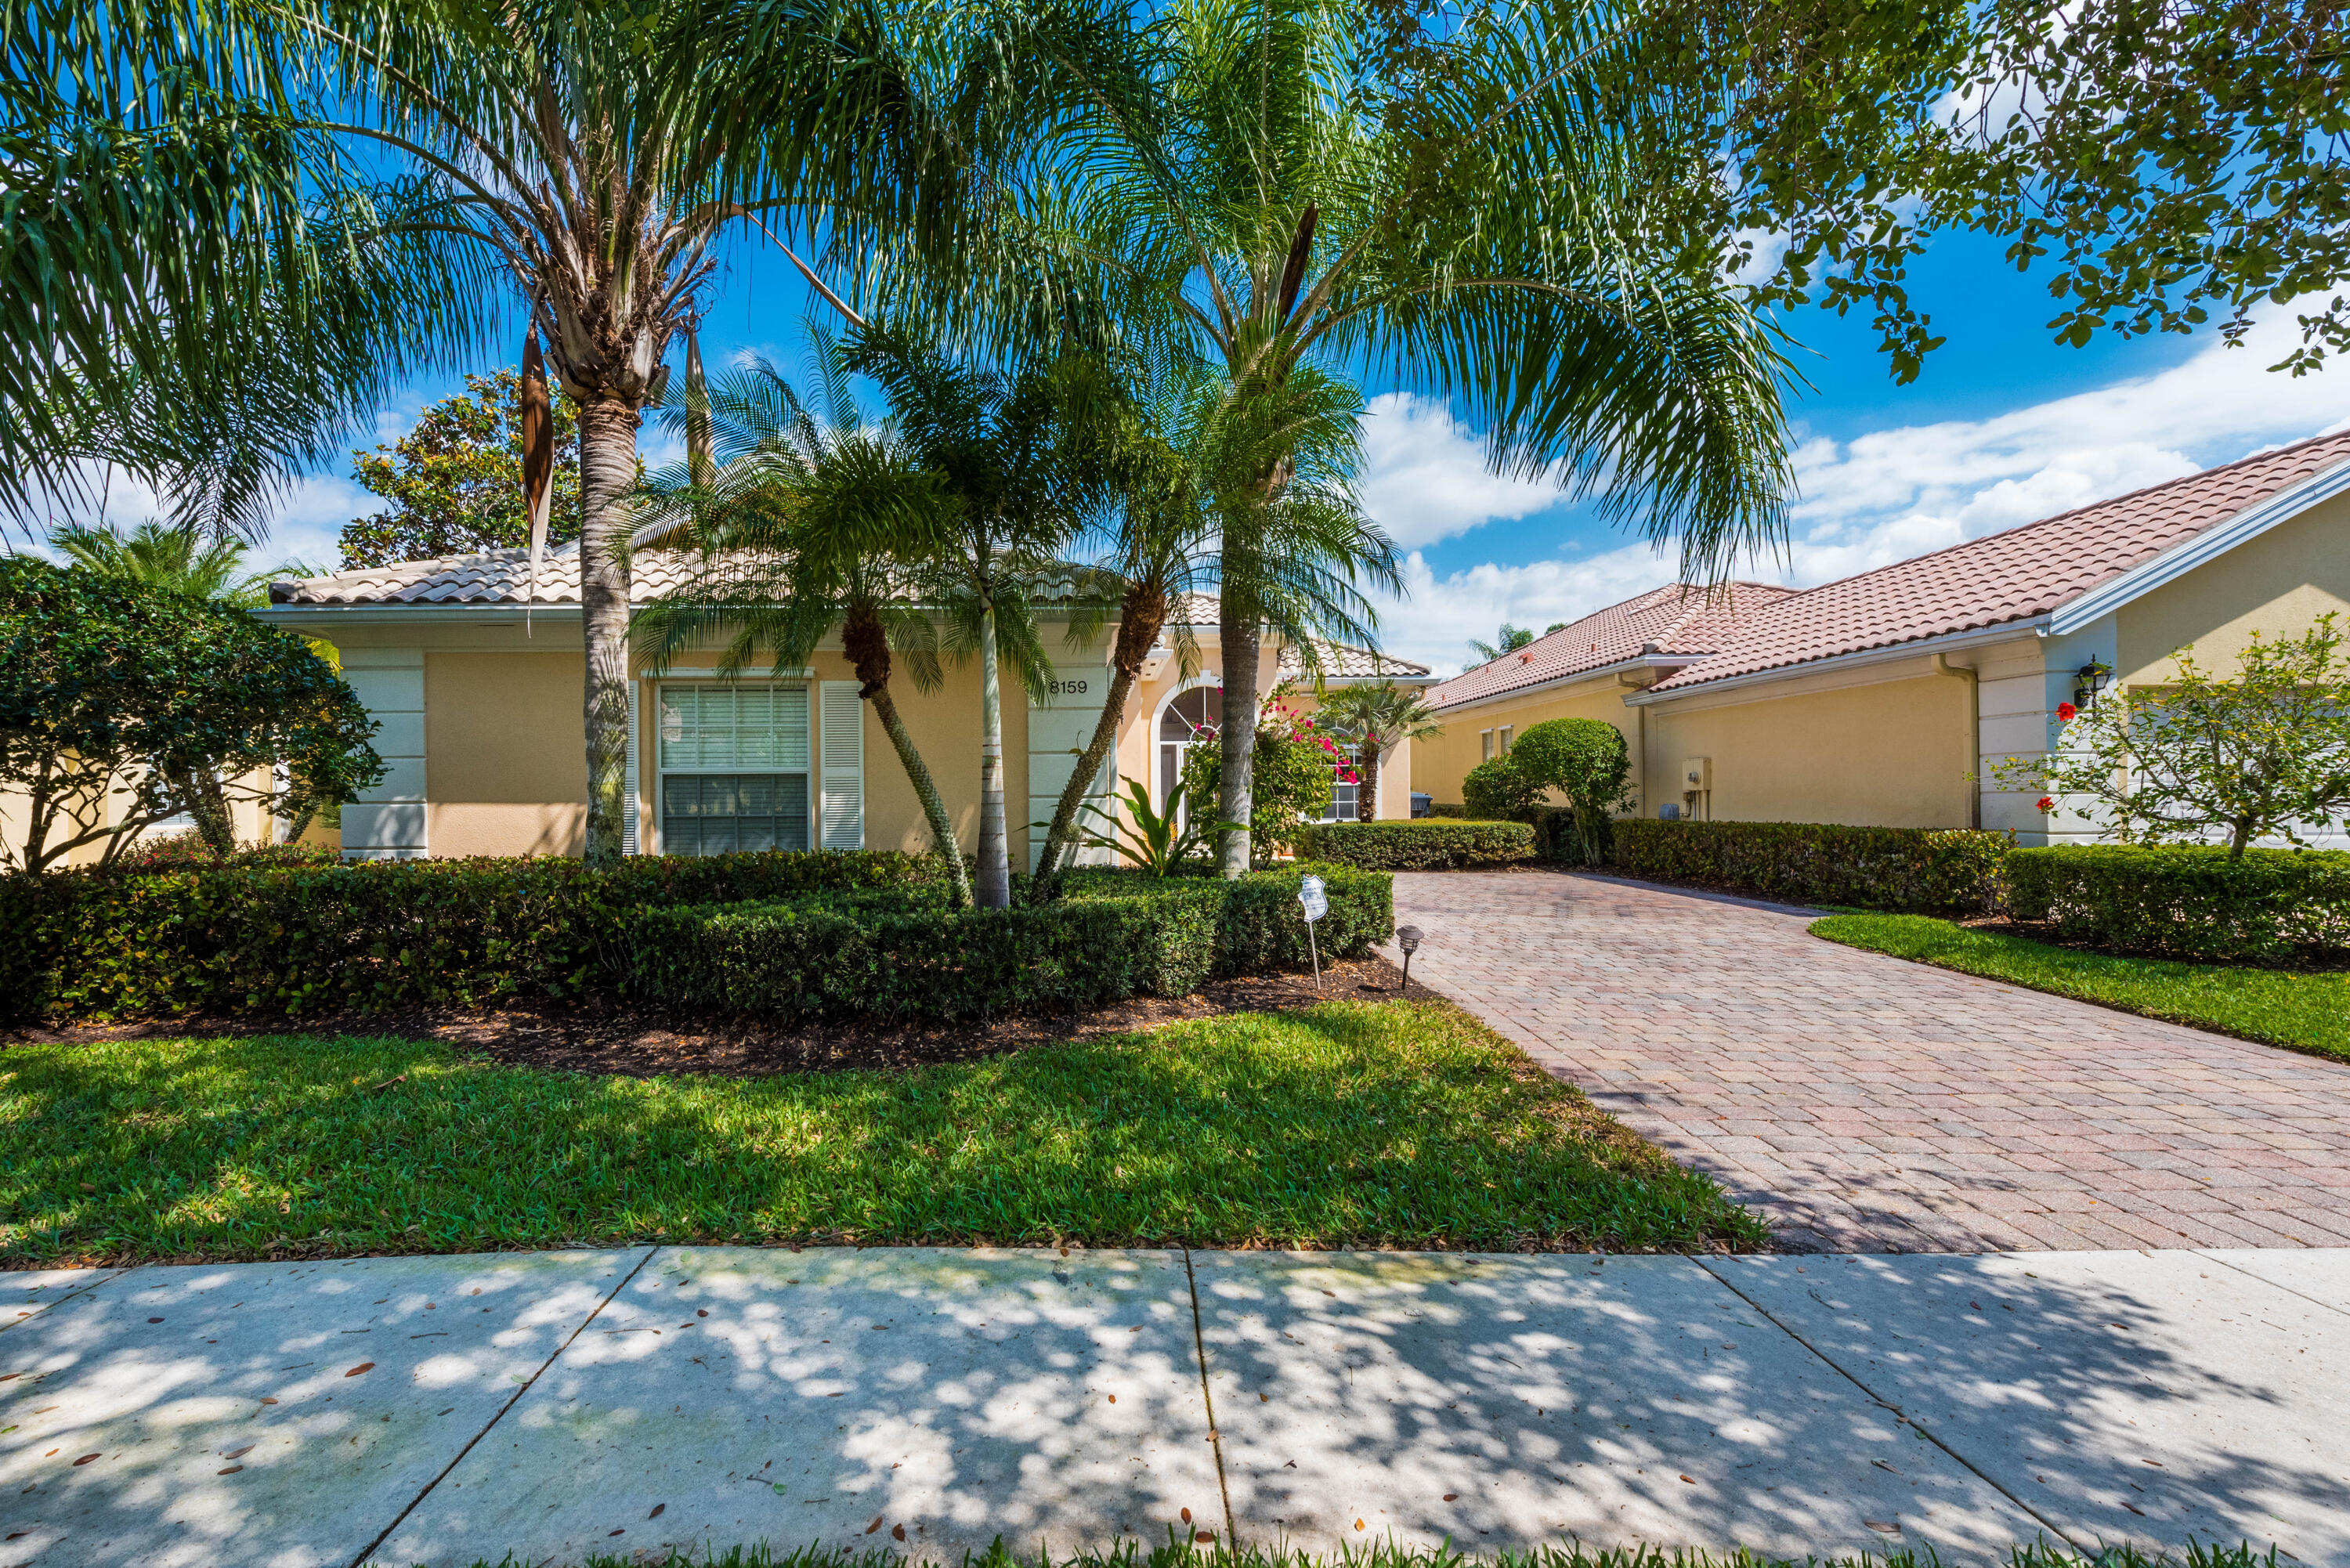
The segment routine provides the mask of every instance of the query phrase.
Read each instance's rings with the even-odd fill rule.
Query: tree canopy
[[[430,405],[409,432],[368,452],[353,452],[352,479],[392,504],[381,512],[349,521],[340,532],[341,569],[348,570],[441,556],[525,546],[529,539],[524,481],[521,376],[511,369],[465,377],[467,389]],[[567,397],[551,400],[553,470],[549,538],[557,545],[577,538],[580,532],[578,430],[576,408]]]

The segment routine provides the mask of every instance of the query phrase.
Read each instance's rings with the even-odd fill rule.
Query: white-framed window
[[[1352,822],[1357,820],[1361,784],[1337,776],[1334,781],[1332,804],[1323,815],[1307,820],[1324,822]],[[1348,767],[1348,763],[1343,761],[1333,764],[1334,774]]]
[[[1498,754],[1507,754],[1512,747],[1513,727],[1503,727],[1496,732],[1497,749]]]
[[[806,685],[701,682],[660,688],[657,781],[663,854],[706,855],[743,850],[807,850],[812,832],[810,702]]]
[[[1162,709],[1158,728],[1159,799],[1162,810],[1180,779],[1186,753],[1194,743],[1212,743],[1217,737],[1223,693],[1219,685],[1200,685],[1180,692]]]
[[[1492,760],[1496,754],[1494,732],[1491,730],[1480,731],[1481,762]]]

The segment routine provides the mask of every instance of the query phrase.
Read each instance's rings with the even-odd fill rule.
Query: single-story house
[[[576,545],[544,560],[525,617],[525,553],[515,549],[275,583],[264,620],[337,646],[347,680],[382,726],[373,744],[390,765],[383,783],[341,812],[341,846],[348,857],[398,857],[579,853],[586,819],[581,612]],[[630,853],[700,853],[738,848],[928,848],[930,832],[894,750],[863,701],[836,631],[804,666],[773,677],[764,663],[736,680],[715,679],[715,652],[632,680],[627,846]],[[1107,692],[1114,620],[1079,647],[1068,648],[1050,624],[1067,616],[1046,608],[1046,646],[1056,660],[1047,701],[1032,706],[1011,678],[1003,679],[1007,815],[1014,865],[1029,866],[1043,836],[1024,825],[1050,817],[1076,754],[1090,739]],[[1095,787],[1106,794],[1122,775],[1143,780],[1163,800],[1183,747],[1219,712],[1221,684],[1216,600],[1191,595],[1180,600],[1123,714],[1116,753]],[[976,662],[949,663],[941,690],[923,694],[899,667],[891,692],[967,851],[976,845],[979,815],[980,681]],[[1429,670],[1360,648],[1315,644],[1326,686],[1381,679],[1432,685]],[[1313,706],[1305,649],[1268,637],[1260,661],[1262,690],[1289,677]],[[642,603],[675,588],[681,562],[647,552],[635,559],[631,590]],[[1409,815],[1412,776],[1408,754],[1388,760],[1379,777],[1378,815]],[[1336,809],[1354,815],[1349,786]]]
[[[2174,677],[2173,653],[2189,644],[2202,667],[2227,674],[2251,634],[2298,636],[2321,614],[2350,607],[2350,432],[2305,441],[1803,591],[1744,582],[1708,590],[1671,584],[1599,611],[1430,690],[1446,732],[1416,749],[1418,787],[1457,803],[1467,771],[1540,721],[1577,715],[1613,722],[1627,735],[1641,815],[1911,826],[2011,828],[2027,845],[2085,836],[2077,818],[2043,814],[2034,793],[2001,790],[1991,770],[2007,757],[2037,757],[2056,743],[2059,705],[2104,690],[2162,684]]]

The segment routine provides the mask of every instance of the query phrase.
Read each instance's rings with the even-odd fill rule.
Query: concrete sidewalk
[[[0,1564],[451,1564],[753,1542],[893,1547],[949,1561],[993,1539],[1060,1550],[1175,1530],[1321,1550],[1382,1538],[1485,1551],[1556,1540],[1749,1547],[1797,1556],[1908,1545],[1980,1562],[2036,1534],[2178,1547],[2190,1538],[2276,1543],[2303,1563],[2349,1566],[2350,1251],[2193,1251],[1742,1258],[691,1249],[0,1274]]]

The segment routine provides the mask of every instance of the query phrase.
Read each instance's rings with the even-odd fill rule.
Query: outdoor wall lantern
[[[1404,956],[1402,992],[1408,995],[1409,965],[1411,958],[1423,939],[1423,932],[1417,926],[1406,925],[1397,929],[1396,940]]]
[[[2101,661],[2094,660],[2078,669],[2074,694],[2075,708],[2086,709],[2094,705],[2097,697],[2109,683],[2113,673],[2112,669]]]

